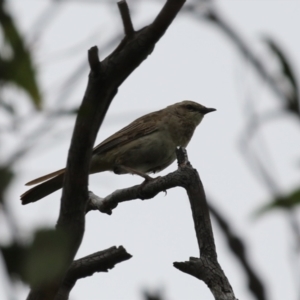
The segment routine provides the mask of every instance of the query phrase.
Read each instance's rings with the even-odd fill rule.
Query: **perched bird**
[[[176,158],[175,149],[179,146],[186,147],[191,139],[195,129],[202,120],[205,114],[217,110],[213,108],[208,108],[195,102],[186,100],[169,106],[161,110],[147,114],[137,119],[105,140],[93,149],[90,167],[90,174],[107,171],[113,171],[117,174],[123,174],[127,173],[138,174],[145,177],[147,173],[156,173],[168,167]],[[22,204],[27,204],[38,200],[62,188],[65,169],[62,169],[28,182],[26,185],[40,184],[27,191],[21,195]]]

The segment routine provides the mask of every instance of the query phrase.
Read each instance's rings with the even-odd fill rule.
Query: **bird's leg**
[[[139,189],[142,190],[145,185],[149,182],[160,178],[160,176],[155,178],[153,178],[150,176],[144,173],[137,170],[133,169],[132,168],[121,165],[116,165],[113,169],[114,173],[117,174],[121,174],[126,173],[135,174],[144,178],[145,179],[140,186]],[[162,191],[166,193],[164,194],[167,195],[167,191],[165,190]]]
[[[133,169],[132,168],[121,165],[116,165],[113,170],[115,174],[119,174],[126,173],[134,174],[142,177],[146,180],[144,181],[150,181],[155,179],[146,174],[137,170]]]

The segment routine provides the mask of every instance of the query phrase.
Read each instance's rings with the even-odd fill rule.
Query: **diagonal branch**
[[[131,258],[132,256],[121,246],[119,247],[112,247],[108,249],[101,251],[97,252],[82,258],[74,261],[71,265],[65,277],[59,290],[56,298],[61,300],[70,298],[68,297],[72,289],[75,285],[77,280],[84,278],[88,276],[92,276],[96,272],[107,272],[111,269],[118,263],[122,262]]]
[[[65,271],[71,264],[81,243],[84,232],[86,204],[88,199],[88,180],[89,168],[92,151],[96,136],[111,102],[116,94],[120,85],[148,56],[153,50],[155,45],[163,35],[183,5],[186,0],[167,0],[165,5],[153,23],[139,31],[134,33],[128,37],[126,35],[117,48],[105,59],[100,63],[98,58],[97,47],[91,48],[88,55],[91,70],[87,87],[76,121],[68,156],[59,216],[56,227],[58,231],[64,231],[70,239],[67,250]],[[48,286],[32,288],[32,289],[27,299],[53,299],[57,292],[65,272],[63,271],[55,282],[49,282]]]
[[[215,24],[235,45],[243,56],[250,62],[254,69],[261,78],[261,79],[265,81],[270,89],[283,103],[287,109],[288,109],[299,117],[298,104],[296,104],[297,108],[291,109],[291,101],[288,96],[281,87],[275,77],[267,70],[262,61],[253,51],[238,32],[235,27],[230,24],[221,14],[214,6],[212,2],[208,2],[206,6],[197,4],[190,3],[184,7],[184,11],[193,15],[197,17],[204,17]],[[296,101],[300,101],[297,98]]]
[[[243,240],[239,236],[235,234],[228,221],[218,211],[215,207],[210,204],[209,206],[210,212],[218,224],[224,235],[226,239],[228,246],[234,254],[244,270],[247,276],[248,283],[248,287],[254,297],[258,300],[267,300],[265,289],[261,279],[259,277],[251,265],[247,253],[247,249]]]

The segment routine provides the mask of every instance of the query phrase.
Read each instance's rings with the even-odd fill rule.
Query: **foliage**
[[[23,245],[17,242],[10,245],[1,247],[2,254],[5,262],[7,271],[12,279],[20,279],[32,286],[40,286],[56,278],[65,268],[66,262],[66,255],[68,247],[68,237],[65,233],[61,232],[58,235],[54,230],[48,229],[39,229],[34,236],[33,242],[28,245]]]
[[[1,28],[0,33],[2,30],[3,38],[2,51],[0,51],[0,82],[2,85],[13,84],[24,90],[29,95],[32,102],[38,110],[41,106],[41,95],[36,76],[36,72],[33,64],[31,51],[27,47],[22,35],[18,30],[13,18],[5,8],[5,0],[0,0],[0,22]],[[6,107],[13,113],[13,107],[6,105]]]

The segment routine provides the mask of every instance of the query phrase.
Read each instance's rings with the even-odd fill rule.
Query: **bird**
[[[89,173],[92,174],[107,171],[112,171],[117,174],[137,174],[147,179],[151,178],[146,174],[156,173],[164,169],[173,163],[176,158],[176,147],[186,147],[190,141],[196,128],[201,122],[205,114],[215,111],[217,110],[213,108],[208,108],[196,102],[188,100],[184,100],[157,111],[145,115],[137,119],[122,129],[113,134],[98,145],[93,149]],[[21,195],[21,200],[23,205],[37,201],[62,188],[65,171],[66,169],[59,170],[35,179],[25,184],[28,186],[37,185]]]

